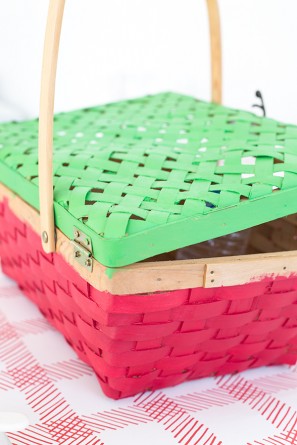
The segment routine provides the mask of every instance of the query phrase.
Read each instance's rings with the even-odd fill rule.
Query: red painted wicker
[[[114,399],[133,395],[141,391],[169,386],[191,379],[234,372],[269,364],[295,363],[297,356],[297,278],[293,276],[288,278],[267,279],[247,285],[208,289],[204,288],[188,289],[169,292],[140,295],[114,295],[97,291],[84,280],[57,254],[44,254],[39,237],[28,225],[21,222],[9,208],[5,201],[0,204],[0,253],[4,272],[17,281],[25,294],[38,305],[41,311],[47,318],[65,337],[81,358],[93,367],[105,394]]]

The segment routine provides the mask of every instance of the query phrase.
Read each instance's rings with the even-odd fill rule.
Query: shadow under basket
[[[105,394],[115,399],[134,395],[139,392],[167,387],[188,380],[209,376],[237,372],[265,365],[278,364],[294,364],[297,357],[297,277],[289,268],[296,269],[296,254],[265,254],[204,260],[143,262],[114,271],[114,277],[106,277],[107,268],[98,269],[99,284],[90,285],[69,263],[66,237],[58,232],[58,241],[65,249],[53,254],[44,253],[35,225],[38,218],[37,212],[1,185],[0,204],[0,254],[4,273],[18,282],[21,289],[40,309],[49,322],[62,333],[81,359],[93,368]],[[152,271],[151,286],[167,287],[164,271],[172,277],[179,271],[184,263],[184,283],[192,284],[188,288],[140,293],[137,287],[143,285],[143,275]],[[267,226],[260,226],[260,231],[251,237],[254,250],[257,237],[261,251],[268,246],[273,250],[271,239],[277,239],[275,231],[281,233],[283,225],[292,224],[292,231],[296,234],[295,216],[290,219],[279,220]],[[222,277],[226,276],[223,269],[236,271],[230,275],[239,284],[222,285]],[[122,279],[127,281],[132,291],[128,294],[123,294]],[[250,270],[263,270],[263,277],[253,277]],[[279,274],[269,273],[269,268],[278,270]],[[111,290],[97,290],[101,286]],[[202,285],[209,281],[209,288]],[[280,244],[285,242],[280,235]],[[211,281],[218,279],[218,285]],[[176,287],[176,281],[170,285]]]

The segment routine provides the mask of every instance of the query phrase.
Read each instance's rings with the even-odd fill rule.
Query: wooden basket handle
[[[55,231],[53,197],[53,124],[54,108],[55,88],[57,64],[61,31],[65,4],[65,0],[50,0],[44,46],[41,88],[39,126],[39,187],[40,209],[40,217],[42,244],[45,252],[50,253],[55,251]],[[216,103],[221,103],[222,95],[222,73],[221,50],[221,37],[219,12],[217,0],[206,0],[207,4],[210,28],[211,54],[212,80],[212,101]]]

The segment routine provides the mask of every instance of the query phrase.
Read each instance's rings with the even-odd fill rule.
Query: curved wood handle
[[[55,230],[53,200],[53,127],[54,105],[57,64],[61,31],[65,4],[65,0],[50,0],[45,38],[41,84],[40,110],[39,123],[39,187],[40,209],[40,217],[42,244],[45,252],[50,253],[55,251]],[[212,101],[216,103],[221,103],[222,97],[222,72],[221,41],[220,20],[217,0],[206,0],[207,4],[210,28],[211,54],[212,78]]]
[[[46,31],[45,37],[41,83],[40,109],[39,120],[39,164],[38,168],[39,174],[39,191],[40,213],[40,219],[42,243],[45,252],[50,253],[55,251],[55,230],[53,200],[53,126],[54,106],[56,75],[59,46],[63,16],[65,4],[65,0],[50,0]]]
[[[220,104],[222,103],[222,52],[221,33],[220,18],[219,9],[218,5],[217,0],[206,0],[207,4],[209,20],[210,37],[211,53],[211,60],[212,82],[211,86],[212,92],[212,102]]]

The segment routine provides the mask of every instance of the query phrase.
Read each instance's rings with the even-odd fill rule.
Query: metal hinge
[[[73,231],[74,235],[74,239],[72,242],[74,250],[74,256],[75,260],[89,271],[92,272],[93,268],[92,245],[91,238],[84,233],[80,230],[74,226]]]

